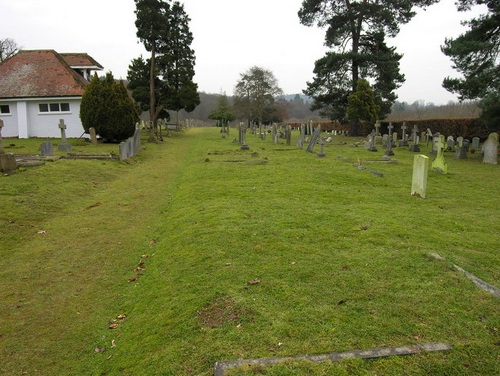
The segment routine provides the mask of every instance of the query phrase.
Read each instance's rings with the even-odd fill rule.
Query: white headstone
[[[415,155],[414,159],[413,172],[411,194],[413,196],[418,196],[424,198],[426,197],[427,180],[429,167],[429,158],[424,155]]]

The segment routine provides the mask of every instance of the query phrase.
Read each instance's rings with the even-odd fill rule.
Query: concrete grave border
[[[214,376],[224,376],[225,370],[246,365],[271,365],[293,360],[305,360],[317,363],[327,361],[339,361],[344,359],[353,358],[369,359],[396,356],[418,354],[422,352],[444,351],[451,350],[452,346],[446,343],[424,343],[424,344],[393,347],[375,348],[367,350],[356,350],[345,352],[339,352],[327,354],[313,355],[302,355],[286,357],[277,357],[254,359],[243,359],[231,361],[215,362],[214,372]]]

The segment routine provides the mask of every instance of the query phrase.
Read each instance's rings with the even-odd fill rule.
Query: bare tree
[[[4,39],[0,39],[0,63],[17,53],[21,47],[18,46],[16,42],[12,39],[8,38]]]

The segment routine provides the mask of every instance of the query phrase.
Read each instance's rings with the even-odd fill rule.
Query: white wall
[[[47,138],[61,138],[61,133],[58,122],[63,118],[66,125],[66,137],[71,138],[79,138],[84,132],[79,116],[81,98],[52,98],[50,99],[37,100],[23,99],[17,102],[2,100],[0,104],[6,104],[10,106],[10,114],[0,114],[0,118],[4,121],[4,126],[2,130],[2,137],[11,137],[28,138],[32,137]],[[39,103],[70,103],[70,112],[39,113]]]

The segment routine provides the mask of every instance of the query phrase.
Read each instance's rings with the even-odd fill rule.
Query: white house
[[[86,53],[74,53],[60,54],[53,50],[21,50],[15,55],[4,61],[0,66],[0,118],[5,123],[2,132],[2,137],[17,137],[21,138],[40,137],[60,137],[59,120],[63,118],[67,127],[66,132],[66,137],[80,137],[84,131],[79,115],[81,99],[93,71],[102,70],[102,66]]]

